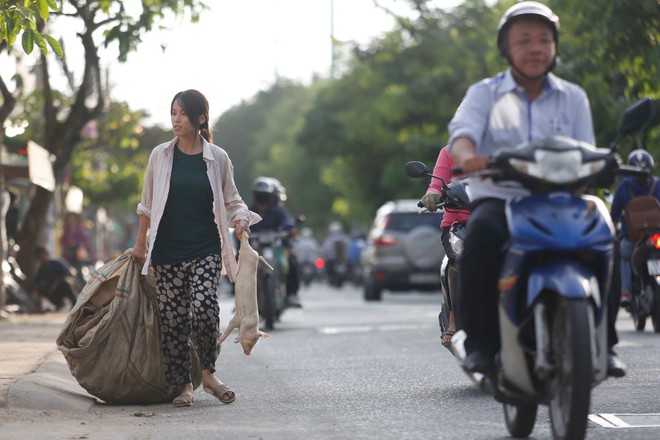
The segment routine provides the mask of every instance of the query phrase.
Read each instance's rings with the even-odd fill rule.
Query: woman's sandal
[[[451,330],[447,330],[443,333],[442,338],[442,344],[443,346],[448,348],[452,346],[452,338],[455,333],[456,332]]]
[[[212,395],[225,404],[229,404],[235,401],[236,397],[234,391],[230,389],[227,385],[221,383],[212,387],[203,386],[203,390],[208,393]]]
[[[193,397],[193,393],[188,391],[184,392],[183,392],[172,401],[172,405],[175,407],[187,407],[192,406],[194,400]]]

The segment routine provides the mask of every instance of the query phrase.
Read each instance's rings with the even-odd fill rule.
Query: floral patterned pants
[[[165,379],[170,386],[179,387],[191,381],[192,362],[191,357],[191,343],[195,346],[201,362],[201,368],[214,372],[218,353],[216,343],[219,333],[219,305],[217,299],[217,291],[221,262],[219,254],[213,254],[206,257],[176,264],[154,265],[160,318],[161,336],[165,368]],[[195,340],[191,341],[191,335]]]

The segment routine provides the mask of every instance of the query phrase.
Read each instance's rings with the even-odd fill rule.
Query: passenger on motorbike
[[[262,217],[262,221],[252,226],[251,231],[256,233],[264,231],[289,231],[289,237],[294,238],[297,233],[294,221],[283,203],[282,196],[285,192],[279,180],[268,177],[258,177],[253,183],[252,189],[254,202],[250,210],[256,212]],[[289,269],[287,273],[287,302],[290,307],[302,307],[298,296],[299,284],[299,275],[295,258],[291,250],[292,244],[291,239],[283,241],[287,256]]]
[[[621,306],[625,308],[630,307],[632,287],[632,274],[630,260],[634,244],[629,238],[627,226],[624,219],[623,214],[627,205],[634,197],[650,195],[660,201],[660,186],[656,177],[652,176],[654,161],[650,153],[642,149],[635,149],[628,155],[627,163],[644,169],[649,172],[649,176],[630,177],[621,180],[615,191],[611,207],[611,216],[614,223],[620,222],[620,233],[621,237],[620,244]],[[649,193],[653,187],[653,194]]]
[[[465,223],[469,217],[469,211],[449,210],[444,213],[440,226],[442,233],[441,237],[444,250],[449,260],[448,265],[453,267],[457,264],[452,246],[449,242],[450,236],[450,228],[453,223],[458,222]],[[452,169],[454,165],[453,161],[449,152],[449,146],[444,146],[439,153],[432,175],[439,177],[448,185],[452,179]],[[443,189],[442,182],[438,179],[431,179],[429,186],[421,201],[426,209],[431,212],[435,212],[439,203],[440,203]],[[442,336],[442,344],[447,347],[451,345],[451,339],[456,331],[455,314],[455,299],[453,296],[450,303],[449,326]]]
[[[534,1],[524,1],[514,5],[505,12],[498,25],[497,42],[500,53],[508,62],[509,68],[505,71],[472,85],[449,124],[449,141],[451,156],[466,174],[486,169],[489,156],[502,149],[512,149],[524,142],[542,140],[559,134],[594,145],[594,133],[588,98],[583,88],[551,74],[557,55],[559,19],[547,6]],[[491,179],[472,178],[470,184],[474,202],[464,243],[464,249],[459,265],[459,290],[460,304],[458,324],[466,331],[464,369],[468,372],[491,372],[495,366],[494,358],[500,347],[498,316],[498,281],[509,233],[505,212],[505,200],[526,195],[527,191],[512,182],[495,182]],[[624,376],[624,366],[608,346],[608,375]]]

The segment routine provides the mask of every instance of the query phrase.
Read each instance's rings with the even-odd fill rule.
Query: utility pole
[[[331,51],[331,62],[330,75],[330,79],[335,79],[335,69],[336,47],[336,43],[334,33],[334,0],[330,0],[330,29]]]
[[[2,317],[7,300],[7,295],[4,280],[4,263],[7,258],[7,240],[5,223],[6,221],[5,215],[8,208],[9,200],[5,196],[5,190],[4,167],[3,162],[5,158],[5,150],[4,139],[5,131],[4,126],[0,126],[0,318]]]

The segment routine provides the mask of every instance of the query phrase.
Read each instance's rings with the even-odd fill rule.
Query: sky
[[[190,23],[183,20],[173,26],[171,30],[153,32],[147,35],[137,51],[129,56],[127,63],[121,64],[115,60],[105,62],[110,71],[111,97],[115,100],[126,101],[133,110],[146,109],[151,115],[149,122],[169,127],[169,105],[176,92],[191,88],[200,90],[209,100],[211,121],[215,121],[226,110],[270,87],[278,76],[308,84],[314,75],[329,76],[331,65],[331,34],[340,41],[352,41],[365,44],[393,28],[395,22],[387,13],[376,7],[373,0],[206,0],[211,9],[204,12],[199,23]],[[406,0],[379,0],[381,4],[398,13],[410,14]],[[433,4],[445,6],[455,4],[457,0],[436,0]],[[160,47],[162,43],[168,47],[164,53]]]
[[[210,9],[203,12],[199,22],[193,23],[186,17],[169,20],[167,29],[147,32],[136,51],[129,54],[127,63],[118,63],[116,48],[100,49],[101,65],[108,74],[111,100],[127,102],[132,110],[146,110],[151,116],[144,122],[149,125],[158,124],[166,128],[170,127],[169,106],[172,98],[177,92],[192,88],[201,91],[209,101],[211,122],[215,121],[228,109],[254,97],[259,91],[269,89],[278,77],[309,84],[314,76],[329,77],[332,62],[331,35],[340,42],[355,42],[364,46],[394,28],[395,20],[372,0],[204,0]],[[65,57],[78,82],[83,70],[83,55],[79,40],[75,33],[79,21],[58,22],[46,31],[54,37],[64,41]],[[377,0],[380,5],[398,14],[412,16],[408,0]],[[6,79],[14,74],[16,63],[3,53],[0,57],[0,74]],[[431,5],[449,9],[463,0],[432,0]],[[58,78],[50,77],[55,88],[67,90],[66,82],[63,75]],[[25,71],[38,58],[36,49],[22,64]],[[138,0],[123,0],[127,8],[136,7]],[[59,71],[51,61],[51,73]]]

